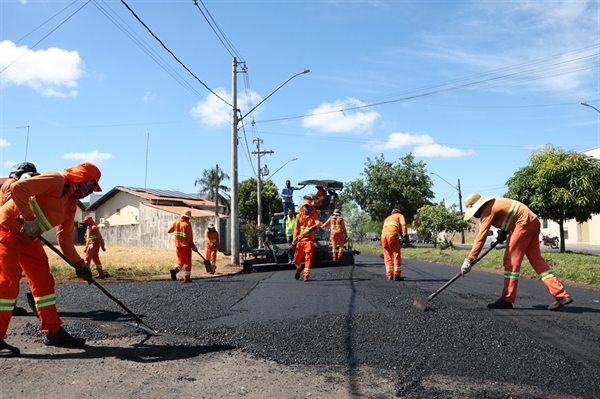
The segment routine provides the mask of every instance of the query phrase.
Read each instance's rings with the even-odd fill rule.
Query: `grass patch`
[[[554,252],[542,252],[543,257],[560,280],[567,280],[590,284],[600,284],[600,257],[595,255],[569,252],[564,253]],[[402,248],[402,257],[437,263],[449,264],[460,266],[469,253],[468,249],[449,248],[444,250],[428,247],[421,247],[417,248]],[[503,271],[503,263],[504,249],[493,250],[477,263],[477,267],[492,269]],[[383,254],[381,246],[376,244],[358,244],[354,247],[361,251],[376,254]],[[538,278],[537,274],[525,257],[521,269],[521,277]]]
[[[164,248],[160,249],[154,248],[120,246],[106,245],[106,252],[100,251],[100,259],[104,271],[108,271],[112,277],[124,279],[137,278],[149,278],[153,276],[169,274],[169,270],[175,265],[177,258],[175,248]],[[74,269],[63,260],[49,248],[44,247],[49,259],[50,271],[57,280],[66,280],[75,278]],[[204,270],[204,266],[199,256],[193,253],[192,273]],[[217,257],[217,267],[226,266],[231,259],[218,252]],[[84,254],[84,246],[75,246],[81,256]],[[91,264],[92,273],[95,274],[94,264]]]

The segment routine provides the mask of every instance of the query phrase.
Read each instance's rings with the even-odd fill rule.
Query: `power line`
[[[1,70],[0,69],[0,74],[6,70],[8,68],[14,64],[25,55],[31,51],[39,44],[59,28],[70,19],[84,7],[92,0],[89,0],[84,4],[67,18],[36,43],[32,46],[20,56],[17,58],[11,63]]]
[[[158,38],[148,26],[144,23],[124,0],[120,0],[132,14],[146,29],[161,45],[175,60],[203,86],[211,93],[230,107],[234,107],[230,104],[211,89],[194,74],[183,62],[179,60],[175,54]]]
[[[243,58],[226,36],[216,22],[203,2],[200,0],[200,2],[206,13],[200,8],[198,4],[198,0],[193,0],[194,4],[198,9],[205,19],[217,37],[232,57],[237,59],[243,62]],[[206,16],[207,13],[211,20]]]

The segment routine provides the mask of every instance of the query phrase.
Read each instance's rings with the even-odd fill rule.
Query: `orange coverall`
[[[177,259],[177,263],[172,270],[178,273],[183,267],[185,270],[184,281],[191,281],[192,257],[192,249],[195,245],[193,239],[193,232],[191,224],[188,217],[183,216],[173,222],[173,223],[168,230],[168,233],[174,233],[174,241],[176,249]]]
[[[341,216],[337,216],[333,215],[320,227],[324,228],[330,226],[330,235],[332,246],[332,255],[334,261],[342,258],[345,240],[347,233],[344,220]]]
[[[104,249],[105,245],[99,229],[91,217],[87,217],[83,220],[88,223],[85,235],[86,239],[84,261],[88,264],[93,261],[99,277],[105,276],[99,256],[99,252],[100,248]]]
[[[211,232],[206,230],[205,235],[205,250],[206,256],[205,254],[206,259],[210,261],[214,272],[216,269],[216,259],[218,250],[220,247],[220,241],[219,232],[215,230]]]
[[[296,218],[294,229],[293,239],[296,244],[294,255],[294,263],[296,267],[296,272],[302,272],[302,260],[304,257],[304,271],[303,275],[304,279],[308,279],[310,277],[310,273],[314,251],[314,230],[306,235],[297,242],[297,240],[313,226],[319,227],[321,223],[317,214],[313,206],[307,215],[304,211],[302,206],[299,213]]]
[[[471,261],[476,259],[482,249],[491,226],[499,228],[509,233],[507,240],[503,261],[504,269],[504,286],[501,297],[509,303],[515,303],[521,265],[524,255],[528,258],[531,265],[554,298],[558,301],[565,298],[569,295],[541,255],[539,246],[540,224],[538,217],[525,205],[515,200],[499,197],[486,202],[480,209],[481,213],[479,231],[468,257]]]
[[[404,216],[400,213],[394,213],[387,217],[384,221],[381,237],[382,247],[384,256],[384,260],[386,272],[386,276],[390,279],[401,276],[401,252],[400,231],[403,235],[407,235],[407,227]]]
[[[56,311],[55,282],[50,270],[47,256],[39,239],[32,240],[28,235],[20,232],[22,225],[15,217],[31,221],[35,218],[30,207],[29,198],[34,197],[50,225],[56,227],[56,238],[61,251],[73,264],[82,261],[74,246],[74,220],[78,201],[73,195],[73,184],[66,185],[66,180],[60,172],[47,172],[38,176],[13,183],[11,190],[11,199],[0,208],[0,340],[4,340],[10,321],[14,304],[18,295],[22,269],[29,282],[41,323],[40,329],[45,333],[51,335],[56,334],[63,324]]]
[[[317,193],[312,196],[312,206],[317,208],[322,206],[326,197],[327,197],[327,193],[325,189],[323,188],[319,188],[321,189],[318,189]]]

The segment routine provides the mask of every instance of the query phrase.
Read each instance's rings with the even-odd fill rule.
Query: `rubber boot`
[[[72,337],[62,326],[57,333],[50,335],[46,334],[46,339],[44,340],[44,344],[49,346],[66,347],[66,348],[77,347],[85,345],[85,339],[81,338]]]
[[[8,344],[3,340],[0,340],[0,358],[5,358],[16,357],[20,355],[20,350],[17,348]]]

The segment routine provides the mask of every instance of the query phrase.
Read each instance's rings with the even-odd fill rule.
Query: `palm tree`
[[[230,198],[226,193],[230,193],[230,188],[220,183],[224,180],[229,180],[229,176],[221,169],[213,168],[215,169],[205,169],[203,172],[202,177],[195,180],[194,185],[200,187],[199,192],[202,195],[206,194],[205,199],[211,201],[216,202],[218,199],[218,203],[224,205],[226,209],[226,214],[230,214]],[[218,189],[215,196],[215,187],[218,181]]]

